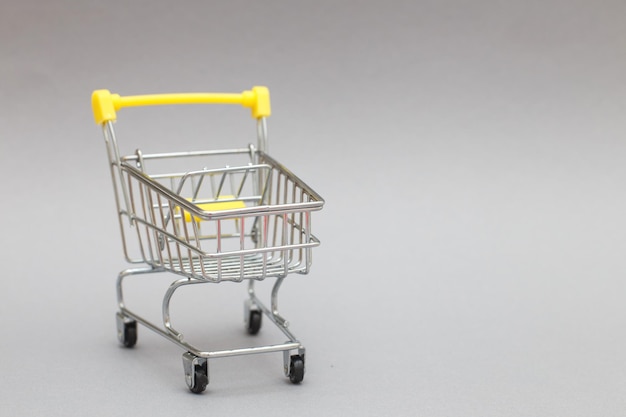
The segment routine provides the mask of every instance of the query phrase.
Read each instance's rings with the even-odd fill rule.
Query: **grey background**
[[[0,151],[3,285],[0,294],[0,403],[2,415],[238,415],[611,416],[626,415],[624,284],[626,145],[624,141],[626,102],[626,7],[623,1],[259,1],[4,1],[0,2]],[[292,386],[282,377],[280,354],[217,360],[211,363],[211,383],[205,395],[194,396],[185,389],[179,348],[141,328],[136,350],[120,349],[115,338],[115,275],[124,267],[101,134],[92,120],[89,98],[93,89],[106,88],[124,95],[184,91],[240,91],[257,84],[270,86],[274,113],[269,121],[271,154],[290,167],[328,201],[325,209],[314,218],[314,230],[321,240],[310,276],[290,278],[283,288],[282,310],[307,348],[307,375],[302,386]],[[218,148],[232,138],[246,144],[254,124],[242,109],[201,109],[186,107],[121,112],[117,126],[125,145],[150,151]],[[180,294],[174,307],[180,324],[201,339],[218,346],[248,343],[241,324],[242,286],[222,284]],[[170,277],[138,282],[131,294],[134,307],[158,317],[160,297]],[[267,326],[259,337],[270,342],[272,333]]]

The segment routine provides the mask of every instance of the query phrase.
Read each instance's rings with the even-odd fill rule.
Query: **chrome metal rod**
[[[303,347],[300,343],[296,341],[280,344],[255,347],[240,348],[220,351],[203,351],[194,346],[179,339],[165,330],[155,325],[146,319],[126,308],[122,308],[121,311],[123,315],[136,321],[151,330],[176,344],[185,350],[190,352],[200,357],[207,358],[211,358],[228,357],[251,354],[255,354],[302,349]]]
[[[250,298],[254,304],[258,306],[268,318],[271,321],[288,337],[290,341],[294,342],[298,341],[294,334],[286,327],[285,327],[284,323],[288,323],[284,318],[282,322],[277,321],[276,317],[269,308],[267,308],[259,298],[254,293],[250,295]]]
[[[257,347],[243,348],[219,351],[207,352],[202,352],[207,356],[198,355],[209,358],[228,357],[251,354],[267,353],[272,352],[286,351],[291,350],[300,349],[301,347],[300,343],[296,342],[290,342],[292,343],[287,343]]]
[[[133,275],[161,272],[165,270],[162,268],[144,267],[139,268],[133,268],[127,269],[119,273],[116,286],[117,292],[118,305],[121,310],[125,310],[125,304],[123,294],[123,282],[126,277]]]
[[[184,278],[173,282],[167,290],[163,299],[162,306],[163,323],[170,335],[178,340],[183,341],[183,334],[179,332],[174,329],[171,324],[170,313],[170,302],[173,295],[176,290],[182,286],[201,283],[205,283],[208,281],[201,281],[189,278]]]
[[[272,315],[278,324],[282,327],[288,327],[289,323],[279,314],[278,307],[278,295],[280,287],[283,283],[285,276],[277,278],[277,279],[272,289],[271,296],[271,311]]]

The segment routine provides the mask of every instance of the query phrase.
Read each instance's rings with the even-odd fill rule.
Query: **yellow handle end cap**
[[[92,108],[96,124],[100,125],[108,121],[112,121],[116,120],[116,108],[114,102],[116,96],[119,102],[119,95],[112,95],[108,90],[97,90],[92,93],[91,103],[92,101]]]
[[[243,97],[243,106],[251,108],[253,118],[258,119],[263,117],[267,117],[271,115],[271,110],[269,88],[262,86],[255,86],[249,91],[245,91],[242,93]]]

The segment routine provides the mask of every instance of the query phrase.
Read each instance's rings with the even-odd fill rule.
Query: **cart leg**
[[[285,277],[279,277],[272,288],[270,308],[266,307],[256,295],[254,289],[254,283],[250,279],[248,292],[249,294],[249,299],[246,303],[245,313],[247,318],[248,314],[248,309],[255,310],[253,309],[258,309],[261,315],[266,315],[268,319],[272,322],[289,338],[290,342],[298,342],[297,338],[288,330],[289,322],[280,315],[278,311],[278,293],[281,285]]]
[[[187,385],[192,392],[198,394],[203,392],[206,388],[209,382],[208,365],[208,360],[193,354],[190,352],[183,353],[183,365],[185,374],[185,378]]]
[[[118,275],[116,286],[117,293],[118,305],[121,311],[124,311],[125,307],[123,287],[123,283],[125,279],[130,276],[144,274],[155,273],[165,271],[161,268],[145,267],[142,268],[134,268],[128,269],[121,271]]]
[[[130,276],[149,273],[160,272],[160,269],[149,267],[142,268],[134,268],[121,271],[118,276],[116,286],[119,311],[116,316],[118,339],[122,345],[129,348],[133,347],[137,341],[137,322],[126,314],[125,313],[126,308],[124,300],[123,285],[124,279]]]
[[[190,278],[184,278],[173,282],[168,289],[163,299],[162,306],[163,325],[171,335],[181,342],[184,338],[183,335],[172,327],[170,316],[170,301],[176,290],[182,286],[196,284],[206,283],[208,281],[203,281]]]
[[[278,295],[280,287],[283,282],[285,277],[278,277],[272,289],[271,296],[271,312],[274,319],[276,323],[285,328],[289,327],[289,322],[280,315],[278,309]]]

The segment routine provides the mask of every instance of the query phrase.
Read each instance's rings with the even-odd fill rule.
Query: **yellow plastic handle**
[[[253,119],[270,116],[271,112],[269,91],[266,87],[256,86],[250,90],[246,90],[239,94],[235,93],[186,93],[131,96],[121,96],[117,94],[112,94],[107,90],[95,90],[92,95],[92,106],[96,125],[116,120],[116,112],[124,107],[179,104],[238,104],[251,109]]]

